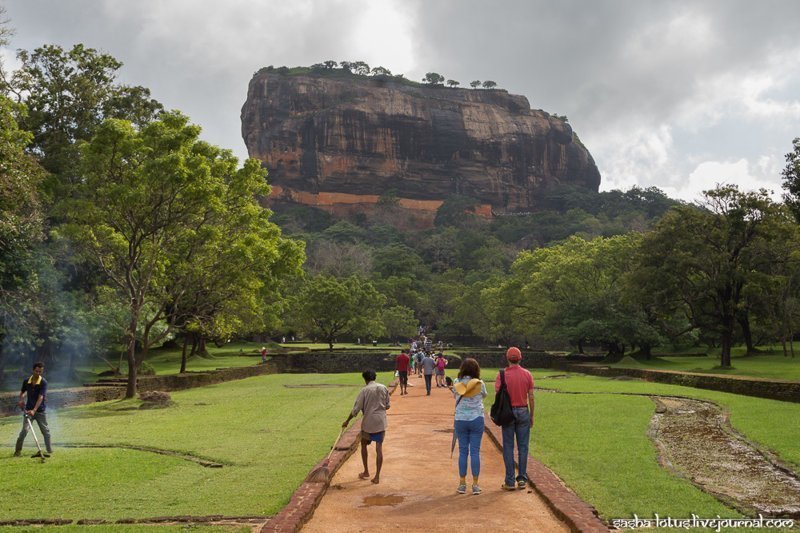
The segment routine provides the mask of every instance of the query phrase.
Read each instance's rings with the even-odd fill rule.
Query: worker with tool
[[[36,362],[33,366],[33,374],[23,382],[19,398],[18,405],[24,412],[23,426],[17,439],[14,456],[21,456],[22,446],[29,430],[33,428],[30,420],[36,421],[43,436],[47,455],[52,453],[51,438],[45,413],[46,407],[47,381],[43,378],[44,363]],[[27,393],[27,401],[23,400]]]

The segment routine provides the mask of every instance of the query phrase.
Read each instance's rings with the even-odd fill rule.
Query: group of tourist
[[[514,417],[510,423],[502,427],[502,441],[505,476],[501,489],[508,491],[523,489],[528,486],[527,463],[530,433],[534,420],[534,383],[531,373],[520,365],[522,354],[518,347],[511,347],[506,351],[507,367],[495,379],[495,391],[499,393],[504,379]],[[472,476],[471,494],[477,495],[482,492],[479,484],[480,468],[480,451],[484,429],[484,410],[483,401],[487,394],[486,385],[480,378],[481,368],[474,358],[466,358],[460,366],[457,377],[450,385],[444,383],[444,363],[441,367],[441,386],[437,375],[437,387],[442,386],[450,389],[455,399],[454,430],[459,448],[458,468],[459,480],[456,493],[463,494],[467,492],[467,473],[469,465]],[[361,436],[361,454],[364,470],[358,477],[365,479],[370,477],[368,465],[367,448],[374,441],[377,449],[376,475],[371,481],[378,484],[383,461],[382,446],[387,426],[386,412],[390,406],[390,398],[388,390],[385,386],[376,382],[376,373],[370,370],[361,374],[366,384],[359,394],[347,419],[341,426],[346,427],[359,412],[363,413]],[[408,375],[412,359],[404,350],[396,359],[400,395],[407,395]],[[424,352],[421,368],[426,381],[426,394],[430,396],[431,378],[438,366],[429,353]],[[515,469],[515,446],[517,451],[517,465]]]

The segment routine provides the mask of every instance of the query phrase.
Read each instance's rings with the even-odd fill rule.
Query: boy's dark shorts
[[[385,435],[385,431],[380,432],[376,433],[369,433],[362,431],[360,435],[362,442],[365,440],[368,446],[372,442],[382,443],[384,439]]]
[[[408,372],[406,371],[398,371],[398,375],[400,384],[405,385],[407,384],[408,380]]]

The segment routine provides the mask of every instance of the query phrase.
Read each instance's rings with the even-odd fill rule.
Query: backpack
[[[512,423],[515,419],[506,385],[504,369],[500,370],[501,385],[500,389],[497,393],[493,404],[490,411],[490,418],[497,426],[506,426]]]

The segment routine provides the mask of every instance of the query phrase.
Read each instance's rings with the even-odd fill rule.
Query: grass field
[[[734,517],[739,514],[658,465],[654,446],[647,436],[647,429],[655,404],[647,397],[619,395],[622,393],[667,394],[712,400],[731,413],[731,425],[761,446],[772,450],[800,472],[800,426],[789,421],[800,419],[800,405],[796,404],[683,387],[638,381],[620,381],[571,373],[568,378],[553,379],[554,371],[533,371],[537,386],[567,392],[588,392],[597,394],[559,394],[540,390],[536,395],[536,416],[531,439],[531,453],[553,470],[581,497],[596,507],[603,518],[650,517],[657,512],[660,516],[687,517],[692,515]],[[493,380],[497,371],[486,369],[483,378]],[[490,395],[485,402],[488,407],[493,400],[493,388],[489,386]]]
[[[176,406],[162,410],[140,410],[136,400],[108,402],[61,410],[50,415],[56,453],[44,466],[26,458],[12,458],[10,445],[0,456],[0,520],[28,518],[110,519],[186,515],[274,515],[285,503],[313,465],[328,451],[363,382],[358,374],[286,374],[265,376],[172,393]],[[732,425],[759,445],[770,449],[800,471],[800,426],[791,422],[800,419],[800,405],[670,385],[571,374],[566,378],[553,378],[558,372],[535,369],[537,417],[531,439],[533,455],[554,470],[577,494],[597,508],[603,518],[675,516],[735,517],[739,514],[658,465],[655,449],[646,432],[655,407],[650,398],[619,393],[678,395],[714,401],[730,412]],[[141,446],[170,450],[221,463],[223,468],[207,468],[183,459],[113,446]],[[0,440],[12,444],[21,423],[17,417],[0,419]],[[32,471],[45,489],[36,493],[36,506],[20,506],[18,502],[29,500]],[[93,444],[113,447],[94,449],[64,447],[64,444]],[[492,382],[497,369],[483,369],[483,379]],[[557,394],[543,388],[594,394]],[[378,376],[384,384],[392,378],[389,372]],[[488,387],[487,407],[493,399],[493,387]],[[34,451],[29,437],[26,452]]]
[[[176,406],[164,410],[138,410],[139,400],[116,401],[60,410],[49,417],[56,453],[42,466],[27,458],[12,458],[10,445],[0,457],[0,520],[15,518],[73,518],[110,519],[186,515],[273,515],[283,506],[314,464],[329,450],[363,382],[359,374],[315,375],[270,375],[172,393]],[[206,468],[179,458],[120,448],[66,448],[64,444],[86,444],[144,446],[176,451],[222,463],[224,468]],[[0,441],[12,444],[20,427],[19,417],[0,418]],[[35,505],[20,506],[19,501],[31,501],[31,478],[35,473],[37,485],[46,488],[35,493]],[[286,387],[317,384],[346,385],[342,387]],[[28,436],[26,454],[33,451],[33,440]],[[378,378],[389,382],[388,372]]]
[[[781,380],[800,381],[800,352],[796,358],[787,357],[773,351],[751,356],[737,355],[732,355],[732,368],[719,368],[719,357],[712,355],[705,357],[687,357],[661,356],[647,360],[640,358],[634,359],[629,357],[619,363],[608,365],[613,367],[632,368],[649,368],[661,370],[667,370],[742,376]]]

